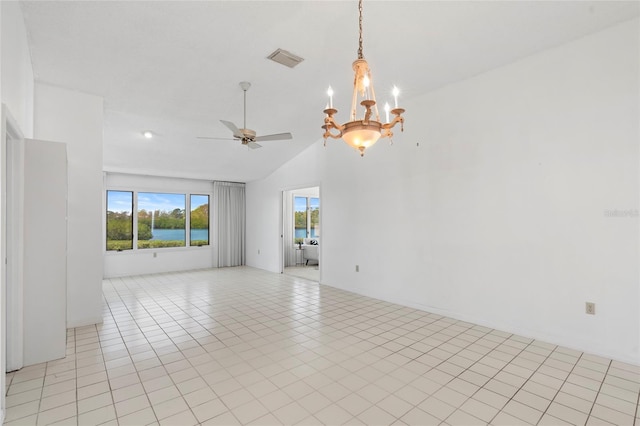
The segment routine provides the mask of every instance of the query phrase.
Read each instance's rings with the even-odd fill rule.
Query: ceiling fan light
[[[247,128],[246,123],[246,103],[247,92],[251,86],[251,82],[243,81],[238,84],[243,91],[244,128],[239,128],[232,122],[224,120],[220,120],[221,123],[231,131],[233,135],[233,139],[240,141],[242,145],[246,145],[253,149],[259,148],[262,146],[255,141],[289,140],[292,139],[292,134],[288,132],[284,133],[264,135],[257,136],[254,130]],[[226,138],[198,137],[202,139],[229,139]]]

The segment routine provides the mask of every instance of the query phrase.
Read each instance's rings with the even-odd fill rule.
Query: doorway
[[[321,207],[319,186],[283,191],[283,223],[282,272],[287,275],[303,278],[311,281],[320,282],[320,274],[321,230],[320,217]]]

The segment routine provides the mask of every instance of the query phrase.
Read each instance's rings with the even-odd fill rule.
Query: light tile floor
[[[104,324],[68,330],[67,358],[25,368],[8,375],[6,425],[64,424],[73,425],[232,425],[236,424],[471,425],[640,424],[638,409],[640,374],[638,367],[366,297],[289,276],[242,267],[104,280]]]
[[[319,282],[320,280],[320,274],[319,265],[315,265],[301,266],[293,266],[284,268],[284,273],[288,275],[292,275],[299,278],[304,278],[312,281]]]

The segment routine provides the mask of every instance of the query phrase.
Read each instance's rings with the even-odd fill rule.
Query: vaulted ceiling
[[[36,80],[105,97],[104,170],[170,176],[247,181],[263,178],[320,138],[327,86],[333,86],[339,121],[345,121],[351,98],[352,62],[356,57],[358,37],[357,1],[22,1]],[[401,89],[401,100],[411,98],[633,18],[639,15],[639,2],[536,1],[364,1],[364,53],[372,69],[378,101],[384,104],[394,83]],[[262,149],[250,150],[236,141],[202,140],[196,136],[230,137],[230,131],[220,123],[221,118],[243,126],[243,97],[238,82],[245,80],[253,84],[247,95],[247,126],[260,134],[291,132],[294,140],[264,142]],[[305,58],[299,66],[290,69],[265,58],[278,47]],[[410,110],[405,115],[408,126],[430,119]],[[152,130],[156,137],[147,141],[141,131]]]

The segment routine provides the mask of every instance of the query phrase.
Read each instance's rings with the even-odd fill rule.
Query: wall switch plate
[[[355,265],[355,272],[359,272],[359,265]]]
[[[593,315],[595,315],[595,303],[590,302],[586,302],[585,306],[585,310],[586,314]]]

